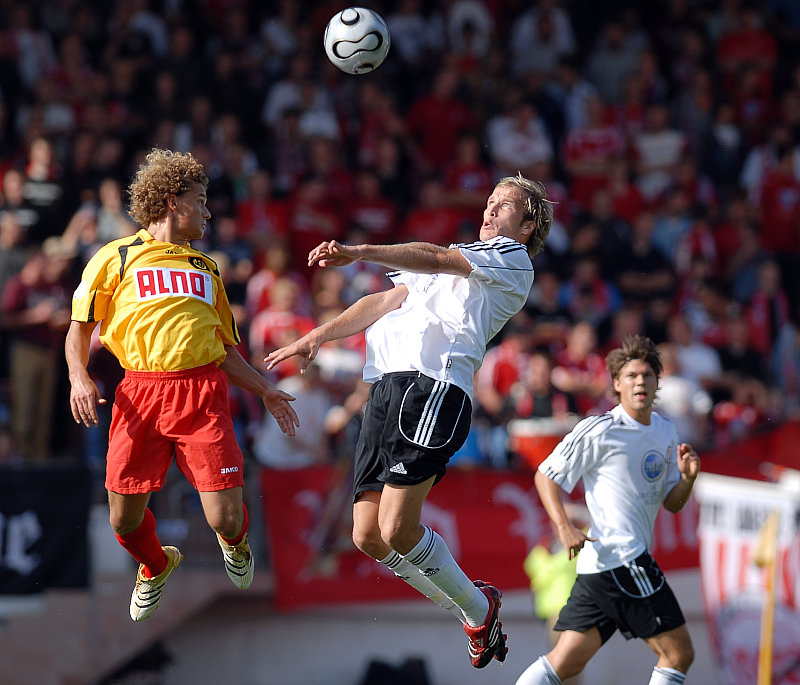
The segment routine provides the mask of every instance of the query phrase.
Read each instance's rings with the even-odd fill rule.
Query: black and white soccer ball
[[[372,71],[382,64],[386,57],[390,47],[390,36],[388,28],[382,17],[373,10],[360,7],[350,7],[339,12],[330,19],[324,33],[324,47],[329,60],[338,68],[344,72],[352,74],[364,74]]]

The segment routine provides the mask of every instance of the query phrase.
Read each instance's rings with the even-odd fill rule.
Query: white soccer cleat
[[[131,597],[130,610],[130,615],[133,621],[142,621],[149,617],[158,607],[163,587],[170,574],[179,566],[184,558],[177,548],[170,546],[163,546],[162,548],[167,558],[167,566],[161,574],[152,578],[145,577],[143,573],[144,564],[139,566],[136,583]]]
[[[227,574],[233,584],[238,588],[243,590],[249,588],[252,582],[254,573],[254,560],[249,545],[247,534],[245,534],[241,542],[234,546],[228,545],[217,533],[217,538],[222,551]]]

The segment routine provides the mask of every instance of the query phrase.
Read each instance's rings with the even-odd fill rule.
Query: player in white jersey
[[[367,329],[367,358],[363,377],[372,384],[355,458],[353,542],[364,552],[388,567],[407,583],[456,616],[464,624],[472,666],[483,668],[494,658],[502,663],[507,651],[498,616],[502,593],[493,586],[467,578],[438,533],[420,523],[422,506],[431,487],[444,475],[447,462],[465,440],[470,426],[474,374],[482,362],[487,343],[524,304],[533,281],[531,256],[541,251],[552,221],[552,208],[542,185],[519,176],[501,179],[487,201],[478,242],[442,247],[427,243],[345,246],[334,241],[323,243],[309,254],[309,265],[343,266],[360,259],[389,267],[395,288],[362,298],[336,318],[265,358],[269,367],[293,355],[300,355],[302,369],[315,357],[320,345]]]
[[[552,651],[538,658],[518,679],[516,685],[557,685],[579,673],[597,651],[618,628],[626,638],[641,637],[659,657],[648,685],[682,685],[695,655],[679,604],[649,551],[656,516],[661,506],[673,513],[679,512],[688,500],[700,468],[699,459],[690,445],[680,442],[673,423],[652,411],[662,367],[655,344],[644,336],[633,336],[607,355],[606,363],[619,404],[603,415],[590,417],[579,422],[539,467],[534,480],[541,499],[570,558],[578,555],[577,568],[578,578],[554,628],[562,633]],[[586,534],[569,522],[561,491],[570,492],[582,478],[591,524]]]

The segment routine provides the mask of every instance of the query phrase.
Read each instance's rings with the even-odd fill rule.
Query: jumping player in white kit
[[[534,278],[531,257],[541,251],[552,221],[552,208],[542,185],[519,176],[501,179],[487,200],[478,241],[446,248],[427,243],[346,246],[334,241],[323,243],[309,254],[309,265],[343,266],[360,259],[396,270],[389,274],[396,287],[362,298],[336,318],[265,358],[270,368],[287,357],[299,354],[303,369],[315,356],[321,344],[368,329],[364,379],[372,384],[355,457],[353,540],[360,550],[385,565],[407,583],[458,618],[465,628],[471,665],[483,669],[493,658],[504,662],[507,650],[498,613],[501,603],[501,591],[481,581],[471,581],[457,563],[440,535],[420,522],[422,506],[432,486],[443,477],[449,459],[465,441],[470,425],[474,374],[482,362],[487,343],[525,303]]]

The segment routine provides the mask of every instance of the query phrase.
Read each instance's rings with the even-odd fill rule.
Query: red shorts
[[[126,372],[116,391],[109,437],[105,485],[108,490],[123,494],[145,493],[161,489],[174,456],[179,468],[196,490],[204,492],[243,486],[243,456],[236,440],[227,397],[228,383],[226,374],[213,363],[202,367],[174,372]]]

